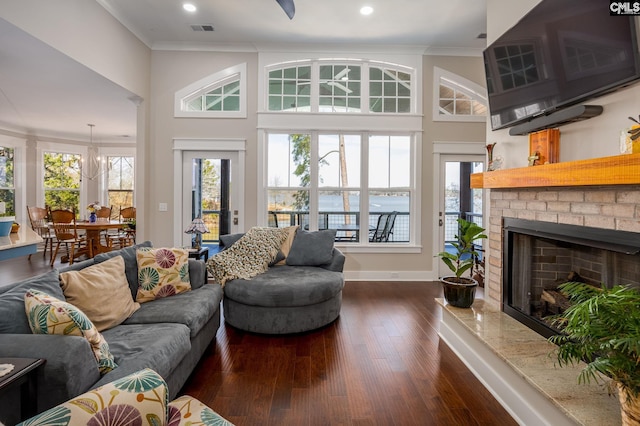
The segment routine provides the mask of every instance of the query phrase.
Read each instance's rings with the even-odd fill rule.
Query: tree
[[[45,204],[51,208],[62,208],[79,210],[80,184],[80,155],[49,152],[45,152],[43,161],[44,165],[44,179],[43,183],[45,190]]]
[[[14,156],[14,149],[10,148],[0,147],[0,202],[5,202],[5,212],[9,214],[15,214],[14,162],[13,160]]]
[[[220,179],[219,174],[220,161],[218,160],[204,159],[202,163],[202,206],[203,210],[220,210],[220,196],[219,183]]]
[[[293,160],[296,167],[294,174],[300,178],[300,186],[305,187],[309,187],[311,178],[310,173],[310,135],[296,134],[290,135],[290,140],[292,144],[292,150]],[[308,210],[309,206],[309,191],[302,190],[296,192],[294,195],[294,208],[297,210]]]

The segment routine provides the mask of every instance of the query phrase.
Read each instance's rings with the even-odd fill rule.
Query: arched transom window
[[[481,86],[465,78],[434,66],[434,84],[433,121],[485,121],[487,114],[487,103],[486,90]]]
[[[375,114],[381,113],[400,114],[416,113],[414,88],[415,70],[405,66],[385,63],[349,60],[342,61],[330,60],[310,60],[293,63],[274,64],[267,67],[267,93],[266,110],[288,112],[340,113]]]

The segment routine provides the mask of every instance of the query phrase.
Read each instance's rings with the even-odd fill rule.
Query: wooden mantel
[[[477,173],[471,175],[471,188],[513,188],[590,186],[611,185],[631,185],[640,184],[640,154],[625,154],[616,156],[557,163],[535,166]]]

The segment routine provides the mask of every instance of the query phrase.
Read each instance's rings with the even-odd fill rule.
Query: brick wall
[[[607,229],[635,232],[640,232],[640,185],[631,186],[581,187],[506,189],[490,189],[489,255],[485,288],[485,296],[500,302],[502,298],[502,218],[506,217],[576,225]]]

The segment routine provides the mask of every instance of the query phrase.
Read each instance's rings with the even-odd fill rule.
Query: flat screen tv
[[[491,125],[493,130],[510,127],[606,93],[627,85],[640,78],[638,46],[634,18],[626,16],[610,16],[608,2],[601,0],[543,0],[510,29],[492,43],[484,52]]]

